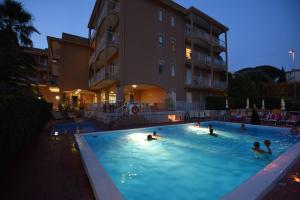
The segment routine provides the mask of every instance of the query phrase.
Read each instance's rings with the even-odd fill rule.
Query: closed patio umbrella
[[[286,109],[285,106],[285,102],[283,97],[281,100],[281,110],[285,110]]]
[[[228,99],[226,97],[226,105],[225,106],[227,110],[229,108],[228,103]]]
[[[261,109],[264,110],[265,110],[265,103],[263,98],[262,101],[262,105]]]
[[[246,103],[246,109],[249,109],[250,108],[249,103],[250,105],[249,100],[249,98],[247,98]]]

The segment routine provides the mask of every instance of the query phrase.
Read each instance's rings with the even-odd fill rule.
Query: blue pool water
[[[239,185],[248,178],[252,176],[289,148],[300,140],[299,138],[290,135],[288,129],[262,127],[246,125],[247,131],[243,132],[239,130],[239,124],[216,122],[207,122],[202,124],[202,128],[197,128],[190,124],[127,130],[110,132],[105,134],[96,133],[84,136],[95,155],[122,194],[126,200],[208,200],[219,199],[227,193]],[[273,155],[269,157],[256,158],[250,149],[255,141],[260,141],[262,149],[266,149],[262,142],[266,139],[271,140],[272,144]],[[161,138],[155,141],[146,141],[147,134],[151,133],[157,131]],[[207,127],[208,123],[212,124],[215,131],[220,137],[208,136]]]
[[[64,134],[75,134],[78,126],[80,133],[84,133],[100,131],[99,130],[93,123],[88,122],[74,123],[76,122],[71,122],[69,123],[63,123],[54,125],[52,129],[51,134],[55,134],[55,133],[59,135]]]

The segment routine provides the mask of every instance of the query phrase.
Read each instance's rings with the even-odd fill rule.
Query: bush
[[[286,110],[291,111],[300,111],[300,99],[288,99],[286,102]]]
[[[226,98],[222,96],[207,96],[206,99],[206,110],[222,110],[226,109]]]
[[[40,133],[41,133],[48,120],[50,119],[51,113],[51,106],[46,101],[37,99],[36,98],[17,95],[1,95],[0,98],[0,151],[1,159],[4,163],[15,156],[19,152],[28,144]]]

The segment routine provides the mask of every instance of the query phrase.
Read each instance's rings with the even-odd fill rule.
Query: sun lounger
[[[300,115],[295,115],[293,114],[289,116],[286,121],[285,121],[287,126],[292,125],[292,126],[295,125],[300,122]]]

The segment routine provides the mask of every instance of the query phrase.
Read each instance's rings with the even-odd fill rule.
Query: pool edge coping
[[[85,134],[74,134],[75,139],[80,153],[80,155],[85,171],[87,175],[95,197],[95,199],[100,200],[112,200],[110,199],[119,200],[124,200],[121,193],[113,182],[109,175],[106,172],[103,167],[97,159],[95,155],[90,148],[85,138],[84,137]]]
[[[291,147],[277,158],[269,164],[254,175],[250,177],[230,192],[226,193],[220,200],[258,200],[263,198],[274,186],[288,171],[295,163],[300,157],[300,141]]]

